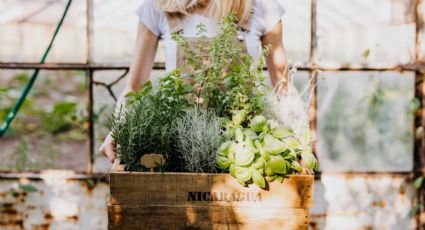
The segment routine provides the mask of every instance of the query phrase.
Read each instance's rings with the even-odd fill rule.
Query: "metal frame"
[[[87,175],[93,175],[93,167],[95,151],[94,146],[93,99],[93,85],[99,85],[104,86],[115,100],[117,98],[111,90],[112,87],[126,76],[129,70],[128,64],[101,64],[93,62],[93,22],[94,4],[93,0],[86,0],[86,18],[87,22],[86,29],[87,48],[86,53],[86,63],[50,63],[46,64],[26,63],[15,63],[17,62],[0,63],[0,69],[32,69],[55,70],[84,70],[88,87],[88,91],[87,95],[88,99],[87,110],[88,111],[89,135],[90,142],[89,147],[89,162],[87,168]],[[425,16],[420,13],[419,7],[421,0],[410,0],[414,2],[414,16],[416,25],[415,44],[415,58],[414,63],[390,67],[378,68],[366,66],[342,66],[335,68],[322,68],[317,62],[318,47],[317,24],[317,5],[319,0],[311,0],[311,35],[310,53],[308,63],[302,66],[297,67],[299,70],[308,71],[314,82],[317,81],[317,70],[330,71],[399,71],[397,72],[410,71],[415,72],[415,96],[420,102],[420,108],[416,114],[413,126],[415,131],[419,128],[424,129],[425,123],[425,86],[424,82],[425,74],[425,61],[420,59],[420,33],[425,33],[423,21]],[[407,178],[413,178],[425,175],[425,138],[421,136],[415,138],[414,149],[414,169],[410,172],[345,172],[336,174],[349,175],[395,175],[404,176]],[[94,72],[100,70],[122,70],[123,74],[110,84],[94,81],[93,76]],[[317,89],[314,89],[311,104],[311,111],[310,115],[313,134],[316,134],[317,119],[316,115],[317,107]],[[425,191],[423,185],[417,193],[414,201],[420,204],[424,204],[425,200]],[[417,229],[425,229],[425,224],[418,213],[416,217]],[[154,63],[153,70],[165,70],[165,63]],[[422,206],[419,213],[422,213],[425,209],[423,205]],[[319,179],[322,174],[318,173],[315,178]]]

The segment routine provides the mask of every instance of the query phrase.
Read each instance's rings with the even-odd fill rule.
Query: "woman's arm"
[[[125,96],[130,92],[135,92],[139,90],[142,85],[148,80],[154,63],[154,59],[156,54],[159,40],[159,38],[148,29],[143,23],[139,22],[138,28],[136,45],[135,49],[135,53],[130,66],[129,75],[127,79],[126,84],[124,89],[120,95],[117,102],[116,107],[119,108],[124,104]],[[115,141],[109,133],[104,142],[101,146],[99,150],[100,154],[107,156],[112,163],[115,159]]]
[[[287,61],[286,54],[282,39],[283,38],[282,25],[281,20],[270,32],[266,34],[261,38],[263,47],[265,45],[271,45],[271,49],[269,54],[266,58],[267,65],[269,73],[273,87],[274,87],[278,84],[280,80],[284,79],[283,82],[283,89],[286,89],[288,85],[289,76],[287,68]]]

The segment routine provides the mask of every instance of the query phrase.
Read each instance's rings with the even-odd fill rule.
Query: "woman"
[[[166,71],[169,72],[179,66],[178,47],[171,37],[172,33],[179,32],[185,37],[195,38],[199,36],[197,26],[201,23],[206,26],[206,37],[213,37],[219,29],[217,23],[231,12],[235,12],[239,19],[242,38],[237,37],[245,43],[247,52],[254,58],[258,58],[260,47],[271,44],[271,50],[266,59],[271,81],[274,87],[282,79],[286,82],[287,78],[285,74],[286,64],[285,51],[282,40],[282,24],[281,20],[284,10],[275,0],[146,0],[137,11],[139,18],[137,41],[135,54],[133,58],[125,88],[118,99],[118,107],[123,101],[127,93],[137,91],[148,80],[152,69],[159,41],[163,44],[166,54]],[[115,160],[115,142],[109,134],[98,151],[103,154],[112,162]]]

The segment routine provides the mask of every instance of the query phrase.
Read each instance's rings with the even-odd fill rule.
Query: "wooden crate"
[[[309,217],[309,210],[312,205],[314,176],[300,175],[289,176],[281,183],[276,181],[270,184],[268,189],[264,190],[252,185],[248,187],[243,187],[233,178],[228,174],[161,173],[119,172],[111,172],[110,177],[110,199],[108,208],[109,230],[140,229],[267,229],[274,229],[295,230],[308,229]]]

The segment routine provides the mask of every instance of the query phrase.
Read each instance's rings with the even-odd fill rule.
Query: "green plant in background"
[[[223,169],[229,169],[230,174],[237,179],[239,183],[245,186],[252,182],[262,188],[266,188],[266,180],[270,182],[275,180],[282,181],[285,175],[300,173],[304,170],[299,162],[301,159],[310,170],[318,170],[318,163],[312,152],[310,144],[309,130],[305,130],[301,136],[296,135],[294,131],[280,125],[276,122],[272,120],[267,120],[264,116],[258,115],[251,120],[249,127],[245,127],[240,124],[240,118],[234,119],[230,124],[234,139],[230,141],[223,143],[218,150],[216,158],[219,166]]]
[[[63,102],[56,103],[53,107],[52,111],[43,113],[42,125],[45,130],[53,134],[69,130],[71,129],[73,124],[77,119],[77,103],[75,102],[61,101]]]
[[[223,141],[222,129],[220,124],[220,120],[217,116],[214,111],[208,111],[194,107],[185,112],[186,113],[176,120],[177,148],[183,160],[184,165],[184,169],[190,172],[217,172],[217,165],[215,159],[216,151]]]
[[[47,168],[58,168],[58,158],[61,152],[78,143],[87,142],[87,114],[85,105],[78,103],[80,98],[86,95],[79,95],[79,83],[84,83],[84,78],[76,78],[63,76],[62,73],[52,73],[57,76],[53,78],[49,75],[44,75],[40,76],[40,80],[24,103],[18,115],[5,136],[2,140],[2,153],[0,157],[3,162],[0,166],[0,170],[21,170],[26,171],[31,170],[39,170]],[[11,109],[13,104],[29,77],[27,73],[23,72],[15,75],[10,76],[6,86],[0,89],[0,118],[4,118]],[[86,150],[86,145],[80,144],[80,148],[76,151]],[[66,87],[60,87],[66,82]],[[56,143],[54,146],[50,143]]]
[[[26,138],[22,138],[19,142],[11,157],[11,162],[13,162],[13,165],[9,165],[13,167],[14,167],[15,170],[20,171],[25,171],[34,170],[35,166],[30,155],[29,147],[29,143],[27,139]]]
[[[1,161],[7,162],[3,165],[0,165],[1,170],[27,171],[41,170],[45,168],[55,168],[57,159],[60,155],[60,150],[55,146],[51,144],[53,140],[48,140],[40,144],[39,142],[41,151],[37,153],[33,151],[35,146],[29,142],[28,137],[24,136],[16,143],[15,148],[10,157]],[[43,138],[52,139],[51,137],[42,136]]]

